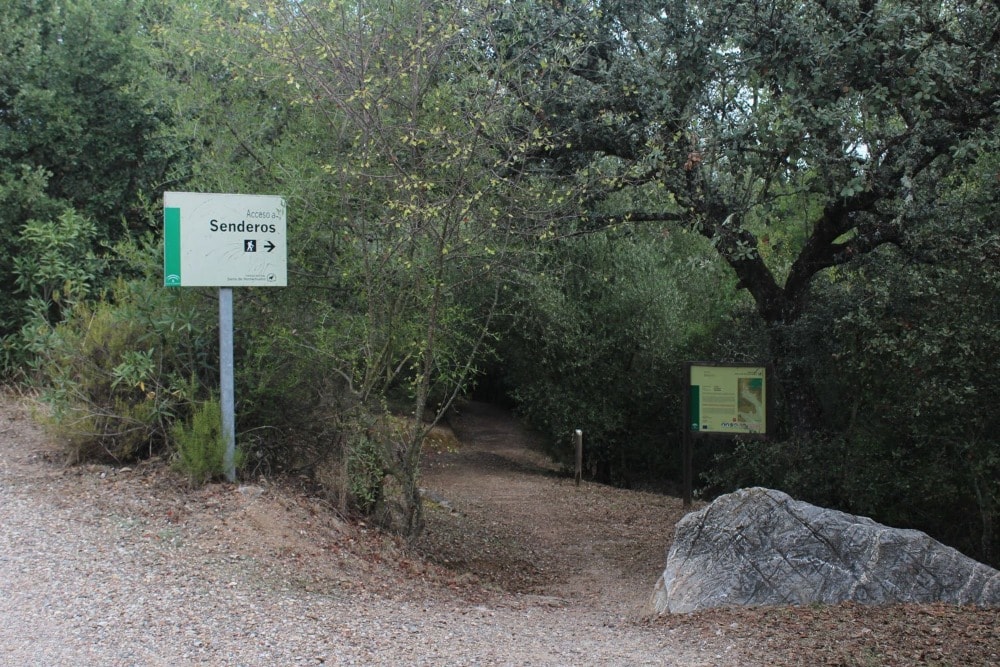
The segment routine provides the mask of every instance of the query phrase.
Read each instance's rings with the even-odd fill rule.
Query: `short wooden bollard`
[[[574,434],[575,454],[575,482],[576,486],[580,485],[582,477],[582,452],[583,434],[582,430],[577,429]]]

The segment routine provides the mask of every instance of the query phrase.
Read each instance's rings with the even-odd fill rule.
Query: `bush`
[[[51,423],[58,435],[65,439],[68,460],[73,463],[89,460],[124,462],[166,451],[173,420],[187,417],[203,386],[211,386],[211,344],[215,326],[207,323],[193,293],[167,290],[146,280],[118,281],[108,298],[92,304],[78,303],[63,321],[52,327],[41,313],[22,333],[27,349],[37,357],[36,378],[42,386],[41,398],[50,408]]]
[[[31,370],[37,360],[31,349],[31,342],[39,324],[56,324],[77,304],[93,296],[103,273],[103,262],[93,254],[92,247],[96,234],[96,227],[92,221],[67,208],[58,217],[48,220],[29,220],[21,230],[17,240],[19,253],[12,260],[14,275],[14,294],[5,295],[6,309],[16,309],[0,328],[0,335],[5,333],[0,348],[0,373],[10,375]],[[22,323],[19,333],[16,323]],[[7,330],[12,323],[14,331]]]
[[[383,511],[384,497],[383,481],[385,476],[384,446],[371,435],[360,433],[350,437],[347,443],[347,480],[350,496],[355,505],[366,514],[376,516]]]
[[[788,344],[786,364],[776,370],[787,375],[796,367],[808,372],[824,411],[823,428],[807,434],[785,432],[772,442],[742,442],[720,453],[706,477],[712,493],[757,484],[780,489],[809,502],[866,515],[889,525],[919,529],[975,558],[994,565],[1000,562],[1000,450],[996,437],[1000,424],[992,404],[1000,389],[995,363],[1000,317],[996,296],[1000,273],[982,259],[982,250],[955,245],[934,252],[913,246],[937,261],[913,262],[911,256],[892,249],[868,258],[850,273],[842,271],[813,285],[812,304],[798,321],[781,332]],[[997,248],[996,235],[985,237],[983,248]]]
[[[184,474],[192,486],[200,486],[208,482],[222,477],[226,474],[225,457],[227,443],[222,430],[222,418],[220,402],[213,398],[204,402],[193,412],[190,422],[179,421],[174,423],[171,431],[172,439],[175,449],[172,461],[175,469]],[[241,450],[236,449],[234,453],[234,464],[236,468],[241,468],[243,456]]]

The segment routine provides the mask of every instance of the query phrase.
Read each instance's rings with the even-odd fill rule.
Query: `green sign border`
[[[181,269],[181,208],[164,208],[164,286],[173,287],[182,286]]]

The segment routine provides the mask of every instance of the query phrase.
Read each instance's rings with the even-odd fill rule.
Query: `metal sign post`
[[[683,430],[682,447],[682,463],[683,469],[682,492],[682,499],[683,507],[688,508],[692,506],[693,502],[693,441],[690,430],[686,428]]]
[[[222,425],[222,434],[226,444],[223,465],[227,481],[232,482],[236,480],[235,461],[235,403],[233,337],[233,288],[221,287],[219,291],[219,332],[220,354],[220,401]]]

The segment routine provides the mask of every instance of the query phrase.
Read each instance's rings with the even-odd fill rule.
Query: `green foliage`
[[[37,370],[42,386],[42,399],[50,406],[53,425],[66,442],[70,461],[95,460],[125,461],[165,450],[172,420],[186,416],[191,402],[197,399],[201,386],[211,386],[213,376],[207,361],[212,344],[210,333],[213,327],[192,293],[165,289],[149,281],[118,281],[105,300],[77,304],[63,321],[53,326],[40,314],[25,331],[26,347],[39,359]],[[130,247],[124,247],[120,256],[126,263],[150,256]]]
[[[698,237],[683,233],[666,235],[605,233],[564,240],[551,249],[543,271],[527,276],[512,305],[514,319],[500,346],[505,384],[513,391],[520,411],[549,437],[555,456],[565,462],[571,459],[570,436],[576,428],[584,431],[588,466],[601,480],[627,484],[676,474],[680,409],[681,362],[698,356],[735,294],[722,266],[712,260]]]
[[[817,8],[797,0],[723,1],[608,3],[598,11],[583,3],[516,3],[498,29],[510,42],[498,57],[509,58],[516,73],[508,83],[543,122],[545,135],[559,139],[525,156],[534,168],[574,185],[573,200],[580,202],[590,225],[629,220],[685,224],[706,237],[752,297],[771,334],[770,357],[783,366],[796,343],[781,331],[806,313],[814,280],[827,269],[849,265],[886,244],[900,244],[919,221],[914,193],[923,193],[926,205],[942,205],[932,197],[941,178],[965,170],[963,158],[987,144],[997,125],[998,64],[994,56],[998,7],[970,0],[948,4],[828,2]],[[805,370],[783,375],[797,430],[819,429],[823,420]]]
[[[23,299],[21,319],[37,315],[50,323],[57,323],[68,309],[92,296],[103,269],[103,262],[94,256],[92,248],[96,230],[92,222],[71,210],[65,210],[57,219],[49,221],[29,220],[24,226],[18,238],[19,253],[14,259],[15,292]],[[26,347],[26,334],[29,339],[34,325],[29,323],[24,331],[4,337],[0,360],[0,367],[10,376],[18,369],[24,370],[36,361]]]
[[[746,326],[743,310],[735,312],[736,329],[718,337],[715,358],[753,357],[774,362],[782,427],[778,441],[738,443],[721,471],[729,484],[772,482],[806,497],[926,529],[988,559],[996,560],[996,428],[988,402],[995,395],[996,299],[995,243],[998,107],[997,6],[987,3],[874,3],[723,0],[712,2],[578,4],[525,2],[505,6],[497,23],[498,57],[512,63],[508,85],[541,122],[547,145],[525,153],[525,161],[560,187],[570,184],[571,198],[584,211],[575,233],[628,222],[685,225],[704,236],[753,298],[759,322]],[[536,371],[551,378],[526,409],[545,404],[559,431],[570,432],[569,420],[591,412],[612,426],[622,403],[599,393],[609,382],[580,389],[581,402],[551,400],[586,369],[601,378],[629,377],[614,354],[596,354],[591,331],[527,316],[530,345],[541,351]],[[573,272],[551,276],[549,268],[529,293],[542,312],[577,318],[601,333],[604,313],[623,315],[592,297],[594,311],[575,307],[579,282]],[[618,351],[641,339],[625,313]],[[565,339],[584,361],[550,351]]]
[[[194,410],[188,423],[184,421],[175,421],[171,428],[171,439],[174,449],[172,463],[175,468],[187,477],[190,484],[196,487],[222,477],[226,474],[225,458],[227,443],[222,430],[222,418],[220,402],[215,398],[211,398],[199,404]],[[236,448],[234,455],[234,465],[238,469],[242,466],[244,457],[241,448]]]
[[[44,399],[52,407],[52,416],[60,434],[66,437],[69,459],[74,461],[111,459],[118,462],[132,459],[144,451],[148,455],[157,447],[156,442],[162,439],[165,424],[173,415],[173,399],[158,393],[152,367],[144,363],[136,364],[135,360],[152,361],[153,347],[143,352],[136,350],[144,336],[116,313],[111,304],[103,303],[93,307],[79,306],[68,321],[59,325],[45,338],[42,370],[48,383]]]
[[[350,3],[256,2],[250,11],[232,6],[222,13],[228,20],[202,24],[203,37],[222,35],[233,47],[221,67],[215,67],[207,94],[236,100],[235,108],[216,109],[214,117],[253,115],[254,124],[211,136],[211,150],[237,157],[228,175],[215,165],[196,175],[210,183],[241,173],[247,183],[261,177],[285,191],[291,208],[302,212],[291,239],[293,271],[304,279],[301,292],[291,289],[279,301],[265,295],[254,299],[269,315],[254,358],[266,360],[267,385],[289,387],[332,430],[354,428],[353,410],[376,414],[405,397],[408,431],[392,445],[383,461],[405,509],[401,530],[410,533],[420,529],[420,507],[416,486],[423,435],[468,383],[490,336],[500,271],[510,256],[514,224],[525,229],[547,213],[542,197],[551,193],[534,181],[504,178],[517,154],[535,141],[511,130],[513,121],[527,116],[515,98],[505,95],[480,40],[467,37],[483,35],[487,3],[469,3],[460,7],[419,0],[405,3],[375,4],[358,13]],[[303,369],[306,380],[289,386],[289,368]],[[198,59],[207,41],[194,41],[190,50]],[[255,406],[266,410],[267,400],[252,399]]]
[[[711,479],[725,488],[746,484],[771,484],[813,501],[868,515],[891,524],[919,528],[981,560],[997,564],[1000,544],[997,538],[1000,462],[993,398],[1000,389],[994,362],[1000,319],[996,295],[1000,289],[1000,236],[992,212],[995,206],[996,153],[983,153],[967,174],[941,183],[942,192],[915,192],[913,206],[924,214],[899,249],[875,252],[850,271],[841,271],[814,288],[814,305],[785,335],[796,343],[789,357],[808,372],[825,408],[824,432],[771,443],[745,443],[724,457]]]
[[[213,403],[192,409],[216,381],[214,301],[198,290],[163,290],[155,243],[102,250],[157,226],[160,189],[283,193],[290,207],[290,288],[240,291],[236,347],[239,415],[253,462],[263,468],[308,468],[346,442],[346,493],[368,512],[389,514],[404,533],[420,528],[419,459],[425,433],[477,374],[505,388],[566,458],[571,431],[584,429],[590,467],[600,478],[625,484],[676,476],[682,362],[687,359],[770,360],[778,377],[779,439],[706,446],[703,460],[712,491],[743,483],[770,483],[812,500],[922,528],[996,563],[1000,467],[992,398],[996,396],[997,302],[998,9],[990,3],[739,2],[387,2],[250,0],[209,2],[16,0],[0,17],[0,227],[0,332],[3,372],[38,378],[73,459],[127,459],[166,449],[171,436],[188,443],[192,484],[212,477]]]
[[[0,59],[5,63],[0,72],[0,110],[0,170],[46,170],[45,195],[96,221],[100,238],[115,238],[122,218],[140,227],[146,222],[137,206],[139,194],[153,188],[174,158],[164,135],[170,123],[167,100],[158,97],[160,83],[148,66],[143,18],[145,3],[123,3],[105,0],[16,0],[0,20]]]
[[[383,445],[366,432],[352,435],[348,444],[347,469],[348,490],[357,507],[366,514],[377,516],[382,510],[384,491],[383,487],[386,468]]]
[[[99,247],[148,228],[144,197],[151,197],[169,169],[183,157],[170,146],[171,115],[162,82],[148,66],[146,8],[157,3],[104,0],[14,0],[0,16],[0,226],[6,231],[0,238],[0,337],[4,342],[2,373],[12,375],[27,361],[17,334],[40,309],[29,301],[36,298],[47,302],[46,318],[55,323],[71,301],[97,296],[108,280],[95,256]]]
[[[16,257],[20,254],[18,235],[28,220],[55,220],[67,209],[45,196],[45,189],[50,175],[42,168],[33,168],[24,165],[7,171],[0,170],[0,227],[11,232],[0,236],[0,318],[0,337],[4,342],[4,373],[10,372],[13,361],[11,347],[17,342],[8,340],[24,323],[31,308],[26,308],[26,296],[17,293],[17,275],[14,270]]]
[[[101,270],[100,262],[93,254],[92,245],[96,235],[96,229],[93,223],[71,210],[66,210],[55,221],[28,220],[19,237],[20,252],[14,261],[16,291],[55,305],[64,303],[69,306],[90,296],[94,282]]]
[[[978,251],[967,254],[959,248],[945,264],[889,266],[881,268],[881,275],[868,275],[866,306],[841,320],[842,332],[860,343],[843,362],[852,379],[863,388],[850,407],[860,413],[856,429],[883,444],[878,448],[883,464],[890,469],[896,461],[906,460],[905,472],[888,487],[906,486],[884,501],[884,508],[930,525],[970,552],[996,564],[1000,555],[1000,542],[996,534],[1000,493],[1000,443],[995,435],[1000,425],[992,405],[1000,386],[992,359],[1000,341],[997,334],[1000,318],[997,302],[1000,275],[994,266],[984,265]],[[995,236],[980,249],[997,247]]]

